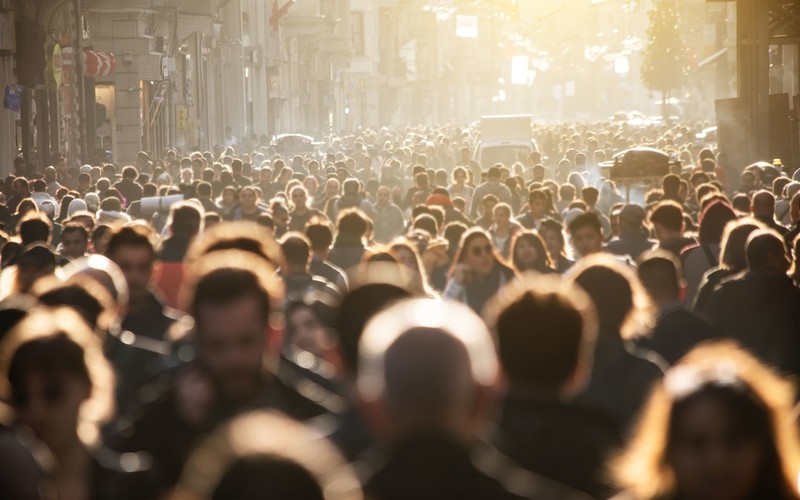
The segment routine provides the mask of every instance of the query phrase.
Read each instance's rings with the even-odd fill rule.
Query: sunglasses
[[[42,396],[46,403],[50,404],[54,404],[60,401],[65,396],[65,389],[63,384],[55,383],[49,383],[45,385]],[[14,391],[13,398],[16,406],[20,408],[26,408],[30,403],[31,397],[29,392],[25,391],[19,391],[21,392]]]
[[[471,247],[470,252],[472,255],[477,257],[482,255],[484,253],[492,255],[493,251],[493,247],[490,245],[484,245],[480,246],[475,246]]]

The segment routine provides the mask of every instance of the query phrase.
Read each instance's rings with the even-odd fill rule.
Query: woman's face
[[[763,462],[765,450],[758,440],[741,436],[732,426],[727,410],[721,402],[711,397],[703,397],[692,403],[679,415],[676,423],[672,446],[667,458],[674,472],[678,493],[686,498],[697,499],[732,500],[748,497],[756,482]]]
[[[223,193],[223,202],[228,205],[233,204],[234,202],[234,197],[235,195],[233,191],[229,190],[225,190]]]
[[[494,210],[494,220],[497,225],[501,227],[506,227],[509,225],[510,217],[510,213],[503,208]]]
[[[515,248],[515,256],[517,261],[525,265],[532,265],[539,257],[536,247],[524,238],[519,239]]]
[[[79,412],[81,405],[89,396],[90,391],[87,383],[74,375],[70,375],[59,377],[47,377],[39,373],[31,373],[20,389],[19,394],[15,394],[15,407],[19,422],[31,428],[40,440],[53,450],[70,444],[68,440],[73,439],[77,428]]]
[[[561,240],[555,231],[549,230],[540,232],[543,238],[548,251],[551,256],[556,257],[562,253],[562,247]]]
[[[310,352],[316,355],[320,355],[325,347],[325,332],[321,323],[312,309],[308,307],[304,306],[295,309],[290,315],[288,319],[289,323],[289,329],[292,333],[290,340],[291,344],[296,347]]]
[[[494,264],[493,244],[486,238],[481,236],[472,239],[467,245],[465,249],[466,253],[466,257],[464,261],[469,267],[472,272],[481,275],[487,275],[492,271]]]

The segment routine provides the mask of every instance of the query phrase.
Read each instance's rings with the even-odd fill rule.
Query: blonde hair
[[[675,405],[709,386],[743,388],[762,404],[769,414],[772,442],[778,461],[780,484],[776,485],[787,498],[798,498],[796,480],[800,471],[800,443],[793,415],[794,389],[792,384],[764,365],[733,341],[722,341],[703,344],[690,352],[656,385],[626,449],[610,463],[611,474],[618,485],[638,498],[651,498],[676,494],[676,479],[668,461],[667,454],[674,436],[670,435]]]

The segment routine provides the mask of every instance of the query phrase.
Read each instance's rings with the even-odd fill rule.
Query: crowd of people
[[[800,499],[800,440],[795,408],[800,370],[800,174],[787,165],[741,165],[711,144],[697,143],[698,124],[692,126],[611,124],[539,126],[534,134],[539,150],[512,164],[481,165],[472,159],[477,136],[470,128],[438,127],[368,130],[329,139],[320,154],[279,154],[268,144],[218,146],[212,151],[141,152],[134,165],[119,166],[99,158],[73,167],[61,156],[41,170],[19,157],[2,185],[0,219],[0,498],[27,499],[471,498]],[[660,148],[682,161],[660,179],[643,179],[623,193],[599,166],[618,152],[640,145]]]

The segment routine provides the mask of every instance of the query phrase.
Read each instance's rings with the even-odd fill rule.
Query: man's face
[[[602,243],[603,245],[602,235],[594,228],[587,225],[576,230],[572,235],[572,243],[574,248],[580,256],[584,257],[602,250]]]
[[[256,204],[256,195],[251,189],[247,189],[240,192],[239,198],[239,202],[242,208],[249,209],[253,208]]]
[[[62,247],[62,254],[68,258],[73,259],[83,256],[86,252],[88,247],[88,240],[79,231],[70,231],[62,233],[61,241]]]
[[[12,190],[14,195],[18,197],[22,197],[27,195],[26,189],[24,183],[20,182],[14,182],[12,186]]]
[[[198,314],[197,321],[197,340],[198,356],[217,386],[226,396],[235,398],[248,395],[255,389],[262,368],[267,342],[268,325],[257,299],[251,296],[245,296],[228,303],[204,305]]]
[[[387,188],[380,188],[377,193],[378,203],[382,208],[388,206],[391,200],[391,191]]]
[[[306,192],[302,189],[296,189],[292,191],[292,201],[293,205],[297,208],[304,207],[306,206],[307,198]]]
[[[153,271],[154,255],[151,249],[143,246],[123,246],[116,249],[113,254],[108,257],[119,266],[125,276],[129,289],[130,296],[132,300],[140,300],[146,295],[148,287]]]
[[[529,208],[532,216],[537,219],[542,217],[544,214],[546,206],[546,202],[542,197],[538,197],[529,202]]]

